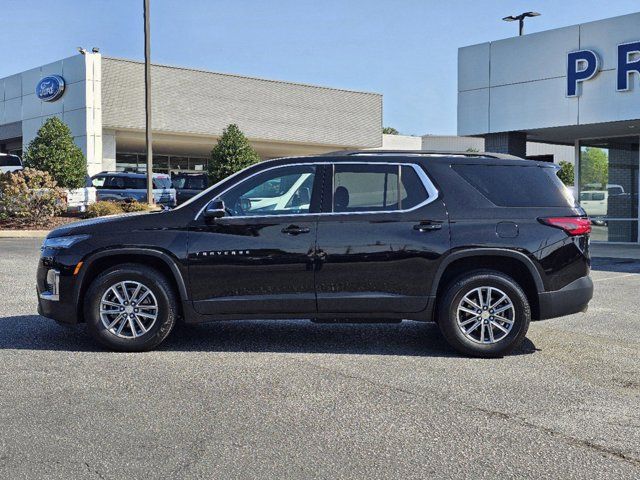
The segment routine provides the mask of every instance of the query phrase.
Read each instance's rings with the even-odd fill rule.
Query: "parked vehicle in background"
[[[617,184],[607,184],[606,187],[607,194],[611,196],[625,194],[624,186]],[[585,184],[581,191],[603,191],[603,185],[598,183]]]
[[[192,173],[175,173],[171,175],[172,186],[176,190],[177,200],[177,204],[179,205],[185,202],[195,196],[208,187],[208,177],[206,174]]]
[[[23,169],[22,161],[19,156],[11,154],[0,153],[0,173],[6,173],[15,171]]]
[[[584,311],[593,294],[589,250],[590,223],[557,176],[553,165],[498,154],[359,151],[265,161],[236,173],[173,210],[76,222],[52,231],[44,241],[36,279],[40,314],[64,323],[85,322],[92,337],[115,350],[142,351],[157,347],[169,334],[177,321],[195,323],[214,320],[308,318],[318,322],[436,321],[445,339],[461,353],[484,357],[502,356],[519,347],[532,320],[542,320]]]
[[[129,199],[135,200],[141,202],[146,202],[147,188],[147,179],[146,174],[136,173],[114,172],[102,172],[91,177],[93,186],[97,189],[97,201],[121,201]],[[176,194],[176,190],[172,188],[170,175],[155,173],[153,176],[153,195],[156,203],[164,206],[173,207],[177,206]]]
[[[87,177],[85,187],[76,189],[65,189],[66,195],[67,211],[71,213],[81,212],[82,213],[86,212],[88,206],[96,202],[97,200],[97,189],[92,185],[92,181],[90,177]]]
[[[580,192],[580,205],[594,221],[599,221],[598,219],[607,216],[609,192],[602,190],[591,190]]]

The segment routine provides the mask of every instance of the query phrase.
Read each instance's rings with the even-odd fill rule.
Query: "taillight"
[[[568,234],[573,236],[589,234],[591,231],[591,223],[588,217],[549,217],[547,218],[539,218],[539,221],[544,224],[554,227],[562,229]]]

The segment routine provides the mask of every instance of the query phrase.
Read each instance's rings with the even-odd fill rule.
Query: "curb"
[[[0,238],[39,238],[46,237],[51,230],[0,230]]]

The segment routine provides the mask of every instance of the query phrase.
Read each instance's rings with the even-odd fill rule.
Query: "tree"
[[[560,168],[557,173],[558,176],[563,183],[567,186],[574,186],[574,166],[572,163],[565,161],[560,161],[559,164]]]
[[[384,134],[395,135],[399,135],[399,134],[398,130],[392,127],[383,127],[382,132]]]
[[[260,157],[250,144],[245,136],[235,124],[230,124],[224,129],[223,134],[212,150],[207,173],[212,183],[216,183],[238,171],[260,161]]]
[[[580,163],[580,182],[581,186],[585,186],[589,184],[597,184],[598,188],[606,188],[608,181],[608,153],[604,149],[591,147],[586,147],[581,150]]]
[[[52,117],[47,120],[39,130],[36,137],[30,142],[25,152],[25,166],[48,172],[60,187],[71,189],[84,187],[87,173],[86,159],[81,149],[74,143],[69,127],[57,117]]]

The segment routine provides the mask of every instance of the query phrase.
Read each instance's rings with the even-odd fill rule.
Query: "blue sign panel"
[[[582,50],[568,53],[567,76],[567,96],[572,97],[579,96],[579,83],[590,79],[598,73],[599,63],[596,53],[590,50]]]
[[[617,85],[617,91],[627,91],[631,89],[629,82],[630,73],[638,73],[640,76],[640,41],[618,45]],[[635,55],[636,59],[632,59]]]
[[[58,75],[51,75],[43,78],[39,81],[36,87],[36,95],[40,100],[49,102],[57,100],[63,95],[65,87],[64,79]]]

